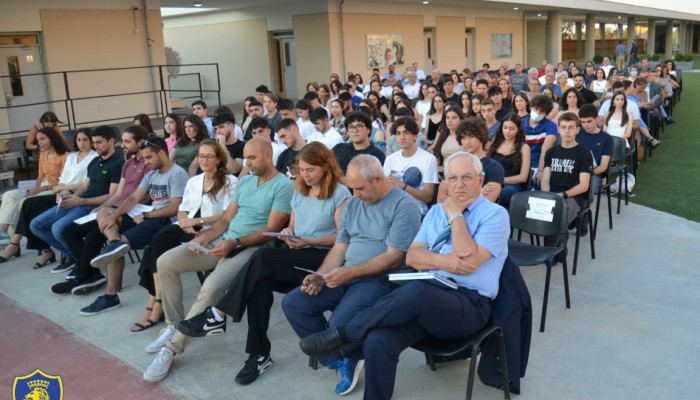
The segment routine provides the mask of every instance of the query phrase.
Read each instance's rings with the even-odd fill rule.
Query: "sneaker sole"
[[[71,294],[71,292],[61,293],[57,293],[50,289],[51,293],[55,295],[64,296]]]
[[[121,307],[121,303],[110,307],[106,308],[96,312],[92,312],[80,310],[79,313],[80,315],[87,316],[97,315],[98,314],[113,310],[117,308]]]
[[[165,374],[161,376],[151,376],[147,374],[144,371],[143,378],[143,379],[149,382],[155,383],[156,382],[162,381],[166,376],[167,378],[168,373]]]
[[[343,392],[339,393],[337,395],[344,396],[350,393],[354,389],[358,382],[364,366],[364,360],[360,360],[357,364],[354,373],[352,382],[349,388]]]
[[[110,264],[110,263],[126,254],[130,251],[130,246],[125,244],[117,248],[110,252],[98,255],[98,256],[91,260],[91,265],[94,267],[98,267]]]
[[[175,326],[176,330],[186,336],[191,337],[198,337],[217,336],[222,335],[226,332],[225,325],[221,327],[210,330],[206,330],[192,329],[189,327],[178,322]]]
[[[85,295],[90,293],[102,286],[106,283],[107,280],[106,277],[98,281],[92,283],[86,284],[82,284],[72,289],[71,293],[74,295]]]

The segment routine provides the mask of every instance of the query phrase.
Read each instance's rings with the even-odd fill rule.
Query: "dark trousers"
[[[243,267],[231,284],[226,294],[218,303],[216,307],[231,316],[234,322],[240,322],[247,308],[248,331],[246,349],[247,354],[270,354],[271,344],[267,335],[270,318],[270,311],[274,301],[273,292],[286,293],[299,286],[302,280],[308,273],[295,269],[296,266],[315,271],[320,267],[329,250],[314,248],[297,249],[281,248],[264,248],[257,250]]]
[[[50,245],[45,242],[32,233],[29,227],[30,222],[37,216],[56,205],[56,195],[43,195],[30,197],[23,202],[16,228],[16,234],[21,234],[27,238],[27,249],[38,250],[50,249]]]
[[[82,281],[92,276],[100,273],[99,269],[92,267],[91,260],[100,253],[107,239],[100,231],[96,221],[91,221],[81,225],[72,222],[63,232],[63,235],[68,246],[72,253],[77,256],[76,277],[77,281]],[[133,219],[127,215],[123,215],[120,227],[120,232],[128,239],[130,244],[133,249],[140,249],[146,246],[157,231],[171,223],[169,218],[148,219],[138,225],[134,224]]]
[[[372,306],[382,297],[388,294],[393,286],[385,275],[367,278],[355,279],[342,286],[334,288],[324,287],[318,295],[312,297],[298,289],[294,289],[285,296],[282,303],[282,308],[286,317],[299,337],[303,338],[329,328],[346,325],[349,320],[360,311]],[[359,348],[343,352],[344,356],[354,360],[362,359],[362,353]],[[318,359],[324,365],[328,365],[340,357],[341,353],[335,353]],[[324,315],[325,311],[334,311],[327,321]]]
[[[362,349],[365,356],[365,399],[388,399],[392,397],[399,355],[404,350],[424,338],[432,336],[442,340],[454,340],[467,337],[481,330],[488,321],[491,309],[490,303],[482,300],[477,291],[460,287],[456,290],[440,287],[424,281],[413,281],[405,284],[380,299],[372,306],[356,312],[345,324],[345,334],[351,342],[362,345]]]
[[[166,226],[162,229],[153,237],[149,246],[144,251],[138,273],[140,277],[139,285],[147,289],[150,295],[155,296],[155,286],[152,274],[157,273],[157,259],[167,251],[193,239],[193,235],[185,232],[176,224]]]

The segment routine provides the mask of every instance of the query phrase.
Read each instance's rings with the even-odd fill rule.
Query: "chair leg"
[[[629,204],[628,199],[629,196],[628,195],[629,190],[628,187],[628,183],[627,174],[625,170],[624,180],[625,186],[625,205],[627,205]]]
[[[576,231],[575,250],[574,257],[572,275],[576,275],[577,267],[577,262],[579,249],[580,235],[581,221],[579,221]]]
[[[588,220],[589,226],[589,232],[591,232],[590,236],[591,256],[592,259],[595,259],[595,248],[594,244],[595,238],[595,232],[593,227],[592,218],[589,217],[589,222]]]
[[[427,363],[432,371],[436,371],[437,368],[436,367],[434,358],[433,354],[424,353],[426,361],[426,365]]]
[[[562,266],[563,276],[565,291],[565,298],[566,308],[570,310],[570,295],[568,277],[568,268],[566,258],[563,259]]]
[[[542,307],[542,311],[540,328],[540,332],[544,332],[545,328],[546,316],[548,297],[550,283],[552,263],[548,260],[546,262],[547,269],[546,274],[546,278],[544,292]]]
[[[509,377],[508,372],[506,352],[505,343],[504,332],[500,329],[498,333],[499,349],[499,357],[501,362],[502,380],[503,387],[504,391],[504,397],[506,400],[510,400]]]
[[[612,214],[613,214],[611,201],[611,197],[610,190],[608,190],[607,193],[608,212],[609,220],[609,227],[612,231],[613,227],[613,218]]]
[[[597,195],[596,204],[595,220],[594,227],[591,231],[592,237],[595,237],[597,233],[598,221],[599,216],[600,200],[602,193],[602,188]]]
[[[468,380],[466,396],[466,400],[471,400],[472,396],[473,386],[475,378],[476,370],[477,359],[476,354],[478,354],[479,343],[473,343],[471,347],[471,354],[470,365],[468,375]]]

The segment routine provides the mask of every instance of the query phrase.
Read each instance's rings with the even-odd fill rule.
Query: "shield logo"
[[[15,377],[12,390],[13,400],[63,400],[63,387],[61,377],[49,375],[38,369],[33,372],[24,376]]]

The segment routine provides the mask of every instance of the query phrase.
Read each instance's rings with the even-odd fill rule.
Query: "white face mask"
[[[534,110],[530,112],[530,119],[535,122],[539,122],[543,120],[544,119],[544,115],[541,115],[536,112]]]
[[[638,71],[636,70],[631,70],[630,72],[630,76],[633,77],[637,76],[638,75]]]

